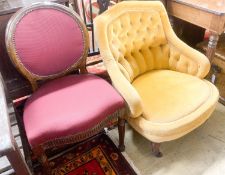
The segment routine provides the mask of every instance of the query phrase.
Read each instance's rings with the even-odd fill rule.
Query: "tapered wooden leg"
[[[118,125],[119,139],[119,146],[118,147],[121,152],[123,152],[125,149],[124,141],[125,133],[125,119],[119,117],[118,121]]]
[[[208,46],[207,50],[206,55],[208,58],[211,63],[214,57],[217,45],[218,39],[219,39],[219,35],[217,33],[211,32],[209,39]]]
[[[40,146],[36,147],[33,149],[34,156],[38,159],[38,160],[42,166],[44,175],[51,175],[51,169],[49,165],[48,159],[43,148]]]
[[[160,143],[157,143],[151,142],[152,150],[153,155],[157,157],[162,157],[163,155],[160,151]]]
[[[67,1],[66,3],[65,1],[65,6],[69,7],[69,1]]]

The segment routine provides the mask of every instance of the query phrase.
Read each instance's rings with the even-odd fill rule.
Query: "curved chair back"
[[[37,89],[37,80],[44,80],[59,77],[68,73],[76,69],[83,71],[87,69],[85,67],[88,50],[88,34],[85,26],[78,15],[70,9],[60,4],[46,2],[44,3],[37,3],[22,9],[15,14],[8,23],[6,33],[6,45],[8,53],[12,62],[27,79],[31,82],[33,89]]]
[[[169,48],[165,32],[165,27],[163,23],[162,19],[166,14],[165,10],[162,3],[143,2],[139,2],[137,7],[137,2],[133,1],[131,2],[123,2],[119,3],[111,8],[99,17],[95,19],[96,27],[100,22],[104,26],[100,29],[96,29],[101,33],[101,41],[107,41],[108,50],[111,52],[113,57],[117,63],[123,73],[128,80],[131,81],[141,74],[142,74],[153,69],[167,69],[169,66]],[[100,50],[101,48],[101,42],[99,42]]]

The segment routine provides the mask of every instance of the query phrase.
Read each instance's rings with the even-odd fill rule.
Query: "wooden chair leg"
[[[34,155],[38,160],[40,163],[42,167],[44,172],[43,171],[44,175],[51,175],[51,167],[49,166],[49,162],[47,157],[45,153],[45,149],[44,151],[43,147],[39,146],[37,148],[36,146],[33,150]]]
[[[69,1],[67,1],[66,3],[65,1],[65,6],[69,7]]]
[[[160,151],[160,143],[157,143],[151,142],[152,152],[154,156],[158,157],[162,157],[163,155]]]
[[[124,119],[120,117],[119,117],[118,121],[118,125],[119,139],[119,146],[118,147],[121,152],[125,151],[124,139],[125,135],[125,119]]]

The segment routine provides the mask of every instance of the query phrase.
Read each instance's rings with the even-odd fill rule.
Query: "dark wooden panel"
[[[190,46],[195,48],[198,43],[203,41],[204,37],[205,29],[190,23],[182,20],[178,18],[174,17],[170,17],[171,20],[172,18],[173,28],[178,37]]]

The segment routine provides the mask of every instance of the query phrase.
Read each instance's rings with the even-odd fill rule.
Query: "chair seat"
[[[120,95],[104,80],[92,75],[71,75],[57,79],[43,85],[30,97],[25,105],[23,118],[26,132],[29,142],[32,147],[53,139],[71,135],[82,132],[94,126],[102,121],[119,109],[124,107],[124,101]]]
[[[154,70],[156,71],[151,71],[144,74],[135,79],[132,84],[138,92],[141,98],[143,107],[143,115],[135,119],[130,119],[130,124],[140,132],[144,132],[146,136],[151,140],[157,142],[165,141],[177,138],[189,132],[204,122],[210,115],[214,108],[219,96],[218,91],[213,84],[209,82],[187,74],[182,73],[169,70]]]

